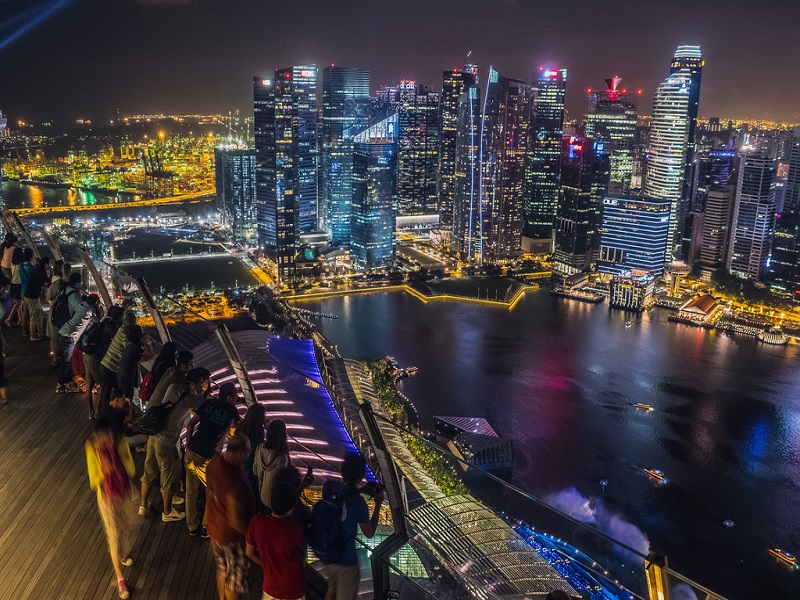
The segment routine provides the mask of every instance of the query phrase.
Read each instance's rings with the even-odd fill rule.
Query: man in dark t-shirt
[[[205,528],[205,517],[198,514],[197,502],[200,485],[205,484],[205,471],[208,462],[221,447],[227,433],[240,420],[235,404],[237,398],[235,387],[231,382],[221,386],[218,397],[204,402],[192,416],[187,426],[185,463],[186,471],[186,518],[190,536],[208,537]]]

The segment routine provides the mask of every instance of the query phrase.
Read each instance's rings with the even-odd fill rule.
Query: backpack
[[[78,346],[84,354],[93,355],[97,352],[101,339],[104,326],[104,321],[102,320],[92,325],[81,335]]]
[[[155,435],[163,431],[167,425],[170,414],[176,405],[188,395],[188,391],[184,391],[174,403],[163,403],[156,406],[149,406],[139,419],[138,426],[139,432],[149,436]]]
[[[323,564],[334,564],[341,559],[346,550],[346,538],[342,525],[346,517],[346,502],[349,498],[359,494],[358,488],[350,488],[341,493],[337,494],[332,491],[333,481],[329,480],[323,485],[322,499],[313,506],[310,519],[309,544],[316,555]]]
[[[69,309],[69,296],[78,293],[77,289],[71,286],[65,286],[59,293],[54,302],[51,312],[51,320],[53,325],[59,329],[71,319],[72,315]]]
[[[119,500],[125,496],[129,488],[129,482],[127,473],[118,452],[116,446],[111,446],[98,449],[103,468],[104,476],[101,485],[102,494],[108,503],[114,504]]]

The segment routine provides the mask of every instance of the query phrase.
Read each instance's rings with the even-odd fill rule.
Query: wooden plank
[[[22,339],[20,328],[6,329],[7,353],[4,366],[10,403],[0,406],[0,531],[0,598],[30,599],[49,598],[72,598],[107,600],[116,598],[116,583],[93,491],[89,489],[83,445],[92,430],[83,394],[54,394],[58,371],[49,366],[48,344],[30,343]],[[185,522],[161,523],[159,513],[161,509],[160,491],[155,489],[152,500],[156,513],[152,519],[143,519],[137,532],[133,552],[134,566],[124,569],[133,598],[192,598],[214,600],[216,596],[214,559],[209,541],[188,536]],[[260,598],[260,571],[254,569],[251,599]],[[134,484],[138,489],[145,455],[133,454],[137,467]],[[187,330],[182,337],[188,344],[198,336]]]

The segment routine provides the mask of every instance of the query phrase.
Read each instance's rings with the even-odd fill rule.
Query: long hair
[[[274,451],[280,454],[288,454],[288,444],[286,426],[285,422],[279,419],[275,419],[270,422],[267,428],[266,440],[263,446],[268,450]]]
[[[251,439],[263,440],[265,432],[265,410],[263,405],[256,403],[249,407],[244,417],[236,429],[236,434],[240,433]]]
[[[19,246],[15,247],[13,252],[11,261],[13,265],[20,265],[23,261],[23,250]]]

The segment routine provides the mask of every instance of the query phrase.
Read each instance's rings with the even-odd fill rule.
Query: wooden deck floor
[[[5,329],[7,348],[5,370],[9,403],[0,406],[0,598],[27,599],[59,598],[70,599],[117,599],[116,584],[93,492],[89,489],[83,445],[92,430],[84,400],[81,394],[55,394],[56,370],[49,367],[48,342],[31,343],[21,338],[20,328]],[[158,517],[141,520],[132,555],[136,564],[125,570],[132,598],[163,599],[215,599],[214,565],[209,541],[189,537],[184,522],[163,524]],[[252,598],[260,598],[260,572],[254,570]],[[137,464],[136,483],[141,474],[143,454],[134,454]],[[159,496],[151,499],[160,511]]]

